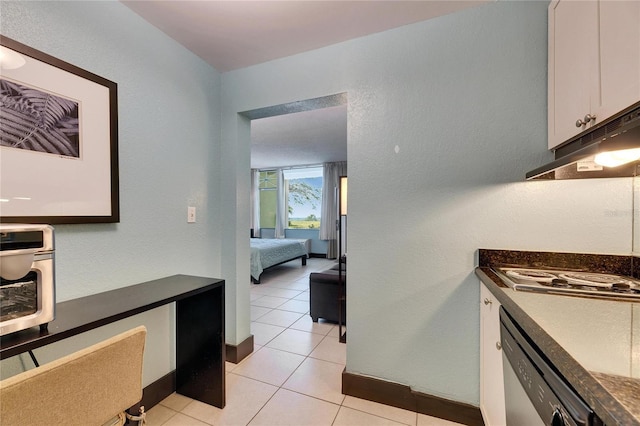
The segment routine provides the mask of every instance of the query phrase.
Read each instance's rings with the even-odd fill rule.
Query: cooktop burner
[[[610,274],[556,270],[503,267],[494,267],[493,269],[509,287],[519,290],[561,294],[589,297],[609,298],[630,299],[634,301],[640,300],[640,280],[626,276]]]
[[[550,282],[558,277],[556,275],[546,272],[537,270],[521,269],[505,269],[507,275],[514,278],[518,279],[534,281],[539,282]]]

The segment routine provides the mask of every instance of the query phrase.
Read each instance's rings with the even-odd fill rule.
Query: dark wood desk
[[[176,392],[222,409],[225,404],[225,341],[224,280],[183,275],[176,275],[68,301],[57,303],[55,320],[49,323],[48,330],[42,331],[37,327],[3,336],[0,340],[0,359],[5,359],[146,311],[171,303],[176,301]]]

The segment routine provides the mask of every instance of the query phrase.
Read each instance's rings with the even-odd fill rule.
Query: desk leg
[[[224,287],[220,287],[176,302],[176,391],[183,395],[220,408],[225,407],[225,353],[224,324]]]

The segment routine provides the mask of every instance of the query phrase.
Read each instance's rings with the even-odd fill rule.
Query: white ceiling
[[[142,17],[209,63],[220,72],[224,72],[319,48],[340,42],[443,15],[486,2],[487,0],[408,0],[347,1],[335,0],[315,1],[311,0],[283,1],[246,1],[242,0],[210,1],[150,1],[122,0],[124,4]]]
[[[143,1],[121,0],[125,5],[207,62],[221,73],[296,54],[450,13],[486,2],[487,0],[407,0],[347,1],[338,0],[256,1],[235,0],[219,1]],[[346,160],[346,105],[252,121],[252,167],[272,167],[301,164],[314,164],[330,161]]]
[[[326,162],[347,161],[347,105],[340,105],[332,107],[283,115],[267,118],[252,120],[251,125],[252,140],[251,157],[251,168],[265,168],[320,164]]]

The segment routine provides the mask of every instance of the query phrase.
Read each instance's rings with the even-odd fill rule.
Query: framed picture
[[[0,223],[43,223],[54,224],[119,222],[117,84],[108,80],[0,35]]]

